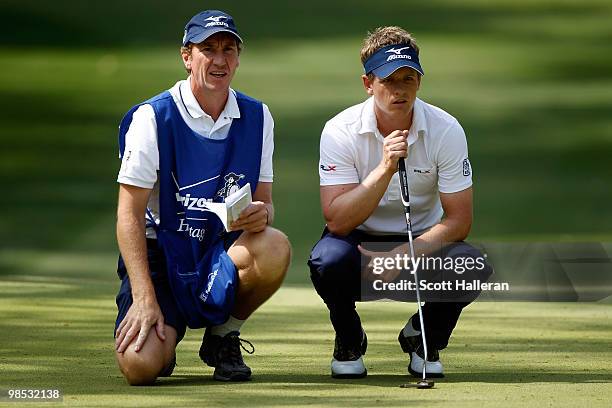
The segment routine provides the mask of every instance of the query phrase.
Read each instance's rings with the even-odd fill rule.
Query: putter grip
[[[403,204],[405,207],[409,207],[409,195],[408,184],[407,173],[404,159],[402,158],[398,161],[399,179],[400,177],[401,195]]]

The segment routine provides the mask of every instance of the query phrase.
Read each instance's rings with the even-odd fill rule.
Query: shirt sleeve
[[[472,175],[471,166],[468,157],[468,150],[466,137],[463,129],[458,122],[455,122],[442,137],[441,144],[438,153],[438,188],[441,193],[452,193],[464,190],[472,185]]]
[[[274,140],[274,121],[267,105],[263,104],[263,134],[262,155],[261,159],[259,181],[262,182],[273,182],[273,162]]]
[[[137,109],[133,114],[131,123],[125,136],[125,148],[117,180],[118,183],[136,186],[138,187],[152,189],[157,179],[157,171],[159,168],[159,155],[157,143],[157,129],[155,115],[152,106],[148,104],[144,104]]]
[[[321,186],[332,185],[351,184],[360,182],[353,155],[350,146],[349,135],[328,122],[323,129],[320,142],[320,150],[319,173]]]

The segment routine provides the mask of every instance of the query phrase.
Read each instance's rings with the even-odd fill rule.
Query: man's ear
[[[373,85],[372,81],[368,78],[368,76],[364,74],[361,78],[362,78],[362,81],[367,94],[369,95],[373,95],[373,89],[372,85]]]
[[[183,51],[181,53],[181,57],[183,61],[184,65],[187,70],[190,70],[191,68],[191,53]]]

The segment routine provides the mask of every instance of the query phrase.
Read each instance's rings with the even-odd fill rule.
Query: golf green
[[[252,382],[236,384],[219,383],[212,380],[212,369],[204,365],[197,356],[202,330],[189,331],[178,347],[178,365],[172,377],[160,379],[154,387],[129,387],[121,376],[114,362],[112,333],[116,309],[113,300],[118,283],[105,268],[112,268],[113,255],[84,258],[73,254],[24,254],[16,255],[47,265],[39,275],[5,275],[0,284],[0,364],[0,389],[60,389],[63,395],[63,406],[401,406],[407,405],[469,407],[477,405],[496,406],[608,406],[612,396],[610,339],[612,308],[608,303],[509,303],[477,302],[466,309],[448,348],[441,353],[447,376],[436,381],[435,389],[423,390],[399,387],[416,380],[407,374],[407,357],[396,342],[397,333],[416,305],[389,302],[361,303],[359,309],[371,343],[364,359],[370,375],[363,380],[335,380],[330,377],[329,365],[333,348],[333,336],[324,305],[309,286],[285,286],[246,323],[242,335],[255,345],[256,353],[245,357],[254,372]],[[85,258],[95,267],[81,268]],[[64,277],[56,277],[59,269],[65,271]]]

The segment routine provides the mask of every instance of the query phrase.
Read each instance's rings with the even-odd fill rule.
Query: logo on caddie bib
[[[215,280],[218,274],[218,269],[215,269],[211,275],[210,276],[205,290],[201,293],[199,297],[202,302],[205,303],[208,298]]]
[[[200,185],[214,181],[219,178],[219,175],[181,187],[178,182],[174,173],[171,173],[172,177],[177,189],[175,195],[176,201],[180,203],[182,208],[177,214],[179,224],[177,228],[177,232],[184,232],[191,238],[203,241],[205,237],[206,231],[200,224],[208,219],[204,213],[210,210],[207,204],[213,201],[212,199],[198,196],[191,193],[184,193],[185,190],[189,190]]]
[[[225,183],[224,187],[219,190],[215,195],[224,199],[233,193],[239,190],[240,188],[238,181],[244,178],[246,176],[243,174],[238,174],[231,172],[224,176]]]

